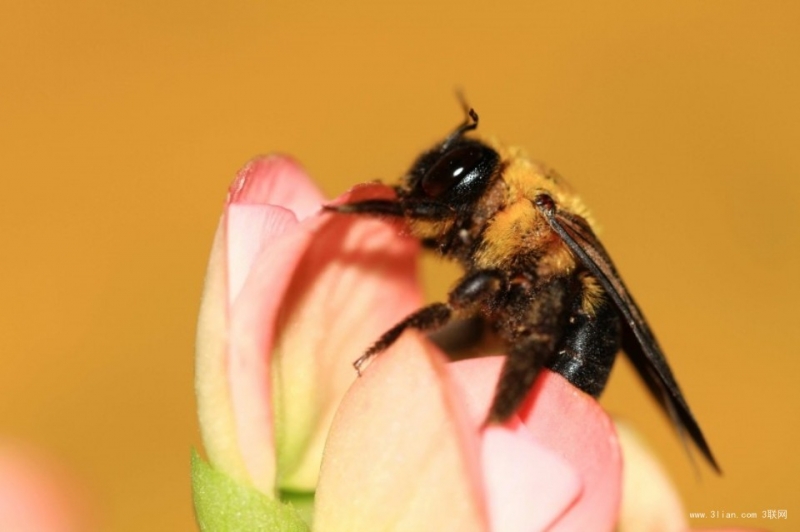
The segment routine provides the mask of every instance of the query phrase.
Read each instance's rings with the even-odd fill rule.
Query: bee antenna
[[[463,109],[466,116],[464,121],[445,139],[441,146],[440,151],[445,151],[449,148],[466,133],[477,128],[479,121],[479,117],[477,113],[473,108],[469,106],[463,91],[459,87],[456,90],[456,96]]]

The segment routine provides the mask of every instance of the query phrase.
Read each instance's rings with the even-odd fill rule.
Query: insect
[[[507,420],[520,406],[543,367],[553,370],[587,393],[598,398],[605,386],[617,353],[622,348],[649,389],[672,420],[682,437],[686,432],[716,472],[721,471],[690,410],[655,337],[592,228],[584,204],[557,173],[528,159],[521,150],[479,137],[475,132],[479,121],[477,113],[465,105],[466,119],[440,143],[418,157],[399,185],[395,186],[396,199],[367,199],[326,208],[335,212],[405,220],[411,234],[442,256],[459,262],[466,272],[443,302],[434,303],[413,313],[382,335],[354,364],[359,372],[367,360],[390,347],[406,329],[436,331],[456,319],[479,318],[501,342],[507,355],[486,421],[493,424]]]

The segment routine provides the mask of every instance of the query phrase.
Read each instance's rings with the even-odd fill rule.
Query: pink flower
[[[23,444],[0,441],[0,530],[23,532],[74,532],[80,530],[86,530],[89,523],[85,502],[80,491],[75,489],[75,483],[68,473],[52,460],[33,448]]]
[[[499,374],[502,356],[451,363],[419,334],[407,333],[393,347],[373,360],[360,379],[351,364],[384,331],[422,304],[414,269],[419,247],[388,222],[319,212],[324,199],[294,161],[275,156],[255,160],[242,170],[232,184],[212,251],[198,331],[197,382],[198,407],[204,444],[213,471],[264,498],[265,512],[276,512],[286,491],[314,493],[314,530],[371,530],[375,529],[484,531],[575,530],[613,530],[619,517],[623,464],[615,426],[597,403],[556,374],[545,372],[517,416],[504,426],[481,427]],[[225,504],[209,507],[209,493],[217,493],[195,477],[196,506],[202,529],[212,529],[215,515],[226,513]],[[671,493],[646,508],[650,516],[671,515],[669,530],[685,528],[685,516]],[[358,187],[339,200],[390,195],[392,189],[376,184]]]

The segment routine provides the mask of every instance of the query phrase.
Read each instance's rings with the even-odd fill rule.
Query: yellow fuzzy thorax
[[[532,160],[524,149],[516,146],[505,146],[492,137],[481,139],[496,151],[505,166],[503,178],[513,192],[523,198],[531,200],[538,194],[545,191],[553,198],[560,209],[585,218],[594,231],[594,223],[588,210],[578,195],[565,179],[553,169],[540,162]]]
[[[540,257],[537,262],[537,273],[541,275],[570,272],[575,268],[575,259],[569,250],[553,232],[532,202],[537,195],[546,192],[555,200],[559,208],[588,219],[588,211],[580,199],[566,182],[556,172],[542,164],[531,160],[521,148],[505,146],[490,138],[483,140],[497,151],[503,166],[501,178],[506,187],[505,207],[497,213],[484,233],[484,242],[475,257],[476,265],[482,268],[495,268],[512,260],[523,250],[535,251]]]

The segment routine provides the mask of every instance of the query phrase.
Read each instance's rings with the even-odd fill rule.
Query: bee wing
[[[721,471],[701,431],[686,402],[663,353],[641,312],[622,281],[606,251],[589,226],[583,218],[554,209],[544,213],[551,227],[561,238],[579,260],[597,279],[614,302],[624,318],[622,345],[624,351],[653,395],[672,419],[682,437],[687,432],[699,450],[717,472]]]

